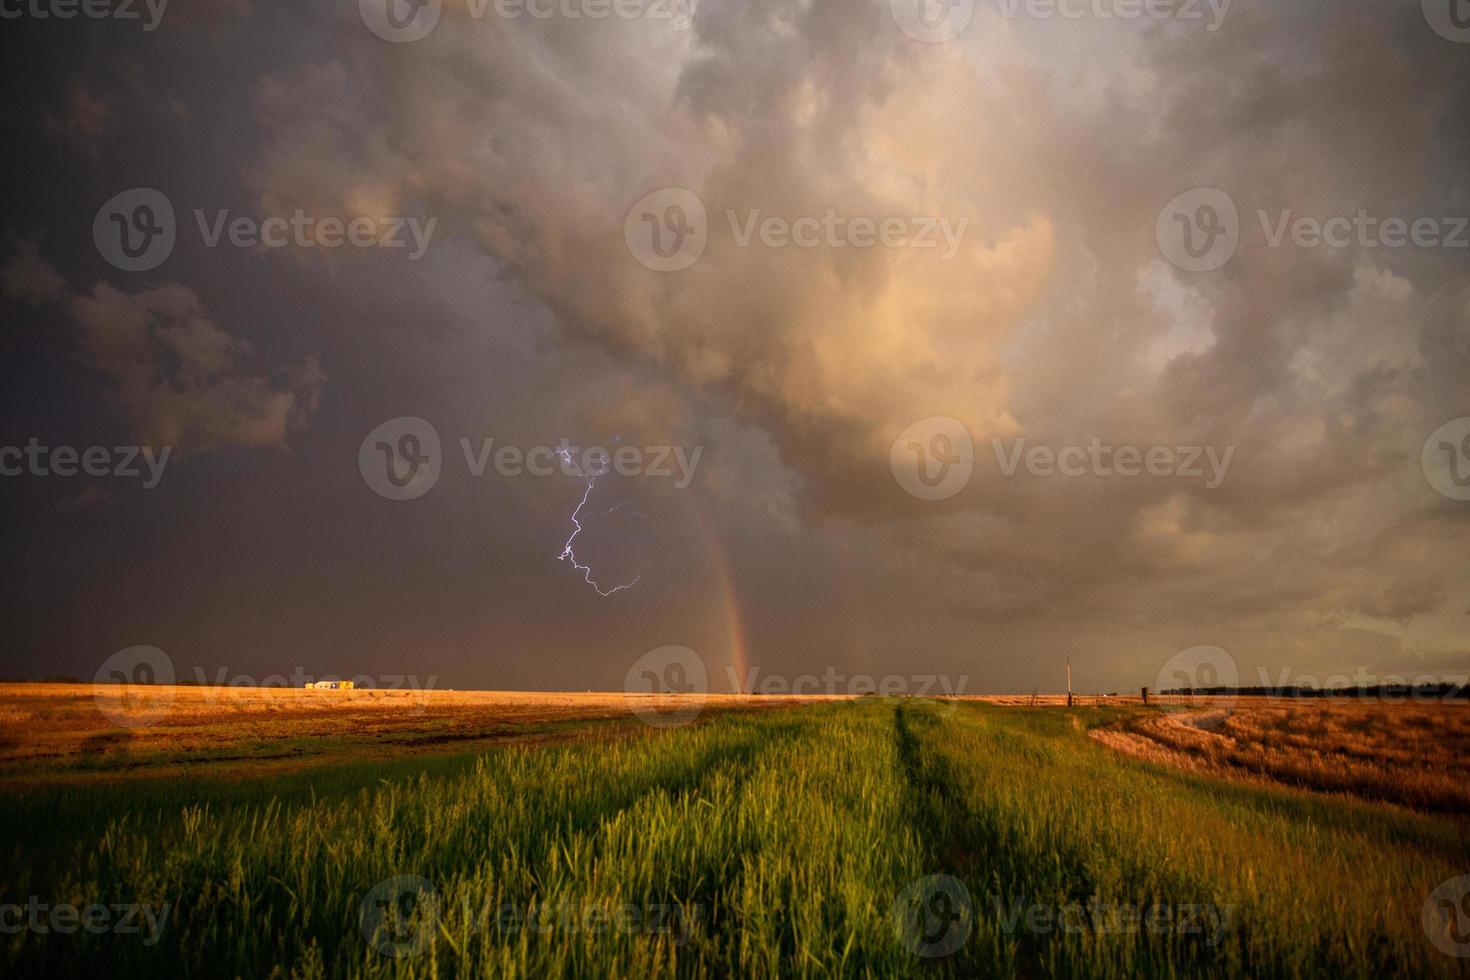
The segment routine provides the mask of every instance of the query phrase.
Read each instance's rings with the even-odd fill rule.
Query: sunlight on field
[[[1258,777],[1327,792],[1338,792],[1432,810],[1470,814],[1470,706],[1463,701],[1422,703],[1411,700],[1363,703],[1341,701],[1245,699],[1176,713],[1135,715],[1116,727],[1095,730],[1092,735],[1100,742],[1143,758],[1173,763],[1195,770]]]
[[[722,710],[775,708],[825,699],[712,695],[689,697],[588,692],[467,692],[432,690],[314,690],[280,688],[129,685],[0,684],[0,716],[6,735],[0,739],[0,779],[21,776],[46,780],[126,769],[173,775],[191,764],[228,765],[251,772],[372,754],[387,757],[409,752],[574,736],[578,727],[593,723],[641,728],[640,715],[691,717]]]
[[[1288,788],[1220,780],[1129,757],[1091,739],[1088,731],[1178,721],[1135,707],[1047,708],[869,698],[771,711],[714,711],[683,727],[587,728],[582,738],[344,763],[246,778],[200,765],[189,782],[135,777],[88,784],[5,785],[3,875],[13,893],[62,896],[79,903],[142,903],[155,936],[21,934],[0,937],[7,975],[102,973],[111,976],[207,974],[222,957],[242,976],[1054,976],[1465,976],[1467,963],[1441,954],[1425,932],[1431,893],[1470,866],[1464,811],[1435,815]],[[1237,711],[1240,732],[1284,732],[1261,741],[1356,736],[1387,751],[1397,732],[1424,728],[1406,717],[1385,734],[1339,710],[1294,713]],[[488,715],[517,709],[524,726],[617,708],[607,697],[447,696],[440,708]],[[321,705],[279,693],[260,703],[289,704],[307,727],[370,716],[372,700]]]

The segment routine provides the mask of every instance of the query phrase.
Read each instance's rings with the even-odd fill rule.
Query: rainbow
[[[734,580],[728,555],[720,536],[695,497],[694,504],[695,515],[719,580],[727,640],[726,662],[733,668],[741,686],[749,670],[748,651],[738,592]],[[715,686],[711,677],[711,689]],[[735,693],[751,693],[741,691]]]

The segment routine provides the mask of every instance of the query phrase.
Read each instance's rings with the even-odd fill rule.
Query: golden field
[[[611,737],[645,728],[641,718],[747,709],[769,709],[831,699],[822,696],[640,695],[618,693],[431,691],[374,689],[314,690],[280,688],[0,683],[0,779],[53,780],[135,771],[169,776],[207,763],[211,772],[234,770],[253,773],[324,762],[429,752],[591,737]]]
[[[1132,714],[1116,725],[1094,729],[1090,735],[1099,742],[1138,757],[1219,775],[1259,779],[1329,793],[1339,793],[1431,811],[1470,814],[1470,706],[1464,701],[1378,701],[1242,698],[1210,701],[1172,711]]]
[[[62,783],[125,775],[262,774],[327,763],[577,740],[619,738],[649,730],[648,720],[700,720],[727,711],[766,710],[854,698],[847,695],[637,695],[618,692],[509,692],[381,689],[313,690],[283,688],[0,683],[0,781]],[[1371,701],[1255,698],[1151,698],[1148,711],[1137,696],[1077,697],[1078,721],[1100,712],[1110,720],[1085,721],[1091,740],[1133,757],[1216,776],[1268,782],[1448,813],[1470,814],[1470,706],[1463,702]],[[967,695],[953,700],[1010,707],[1066,708],[1065,695]]]

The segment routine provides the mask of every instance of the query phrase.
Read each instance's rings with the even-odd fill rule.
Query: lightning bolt
[[[586,478],[587,484],[582,498],[570,519],[575,529],[564,544],[558,560],[570,562],[575,569],[583,573],[585,582],[593,587],[600,596],[607,597],[636,585],[642,579],[640,574],[631,581],[605,590],[593,579],[590,566],[579,563],[574,552],[574,542],[584,529],[580,518],[599,476],[605,475],[605,469],[600,473],[583,473],[580,468],[572,459],[569,449],[556,449],[556,454],[577,474]],[[607,510],[603,516],[609,515],[628,505],[622,502]],[[635,516],[642,517],[637,511],[631,511]]]

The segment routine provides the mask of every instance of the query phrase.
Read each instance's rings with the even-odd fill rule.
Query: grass
[[[3,901],[170,903],[170,914],[155,946],[129,935],[0,935],[0,960],[7,975],[326,977],[431,976],[1316,976],[1467,976],[1470,964],[1436,951],[1420,927],[1421,906],[1435,885],[1470,869],[1470,848],[1463,819],[1274,787],[1225,782],[1117,754],[1087,738],[1088,725],[1120,723],[1135,711],[1039,709],[868,700],[781,711],[719,715],[697,726],[605,742],[576,742],[348,765],[253,780],[200,780],[190,787],[154,780],[12,792],[4,811]],[[900,933],[894,905],[916,913],[919,931]],[[921,952],[961,937],[952,956],[930,959]],[[1118,918],[1132,908],[1154,911],[1147,927]],[[943,874],[945,894],[910,887]]]

